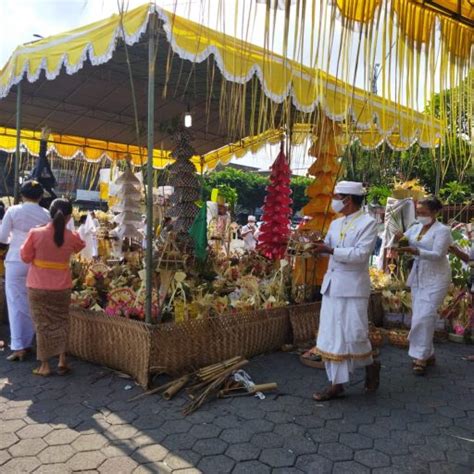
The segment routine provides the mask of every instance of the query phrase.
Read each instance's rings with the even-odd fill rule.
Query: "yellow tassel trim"
[[[372,356],[373,353],[372,350],[366,353],[362,354],[334,354],[323,351],[316,347],[315,352],[320,355],[324,360],[336,362],[340,362],[351,359],[358,360],[366,359]]]

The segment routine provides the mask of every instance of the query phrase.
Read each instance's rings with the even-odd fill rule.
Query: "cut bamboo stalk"
[[[216,377],[216,379],[210,382],[206,389],[190,403],[184,407],[183,412],[184,415],[188,415],[200,407],[210,396],[213,392],[217,392],[218,387],[225,382],[228,376],[233,372],[243,367],[248,364],[248,360],[243,360],[232,366],[228,368],[222,372],[220,376]]]
[[[249,393],[253,393],[264,392],[273,391],[278,389],[278,387],[277,383],[265,383],[267,384],[263,384],[255,385],[253,386]]]
[[[220,377],[220,376],[225,374],[229,374],[236,370],[238,370],[242,367],[246,365],[248,361],[244,359],[243,360],[218,372],[210,374],[210,375],[202,378],[203,382],[211,382],[215,380]]]
[[[171,400],[189,381],[190,377],[191,376],[187,375],[180,378],[163,393],[163,398],[166,400]]]

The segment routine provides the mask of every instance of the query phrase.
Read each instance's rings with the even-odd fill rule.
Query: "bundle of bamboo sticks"
[[[145,396],[162,392],[163,399],[170,400],[183,389],[185,388],[190,401],[183,409],[183,414],[187,415],[195,411],[207,401],[212,398],[226,398],[237,396],[252,395],[259,392],[269,391],[277,389],[277,383],[272,383],[257,385],[248,390],[241,384],[232,380],[232,374],[247,365],[249,361],[240,356],[237,356],[222,362],[202,368],[192,373],[188,374],[148,391],[133,398],[130,401],[139,399]]]

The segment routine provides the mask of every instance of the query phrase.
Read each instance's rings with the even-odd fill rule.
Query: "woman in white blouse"
[[[0,243],[9,244],[9,248],[5,261],[5,286],[10,328],[12,354],[7,359],[11,361],[24,360],[27,350],[31,347],[35,332],[29,309],[26,285],[26,278],[29,266],[22,261],[20,254],[20,249],[30,229],[38,226],[47,224],[50,220],[49,212],[40,206],[39,202],[43,196],[43,189],[40,183],[33,181],[27,181],[22,186],[20,192],[24,203],[7,208],[0,230]]]
[[[414,255],[414,264],[406,284],[411,287],[412,303],[412,317],[411,330],[409,334],[409,356],[414,359],[413,368],[414,374],[423,375],[428,365],[433,365],[435,361],[433,338],[436,322],[438,318],[438,309],[444,300],[451,281],[451,271],[447,255],[452,241],[450,228],[438,222],[436,218],[442,207],[441,201],[434,197],[430,197],[419,202],[417,208],[417,223],[411,227],[405,232],[405,236],[408,240],[408,246],[398,248],[399,252]]]

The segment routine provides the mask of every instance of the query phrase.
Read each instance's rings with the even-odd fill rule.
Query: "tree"
[[[238,198],[238,203],[241,208],[243,213],[250,214],[254,213],[256,208],[260,208],[263,205],[266,192],[265,189],[268,184],[268,177],[262,175],[254,172],[244,171],[229,167],[223,170],[210,173],[204,177],[203,183],[204,193],[204,199],[209,200],[213,188],[219,188],[219,186],[228,186],[236,191]],[[305,192],[307,187],[313,180],[305,177],[293,177],[290,184],[293,200],[293,212],[299,211],[308,201]]]

